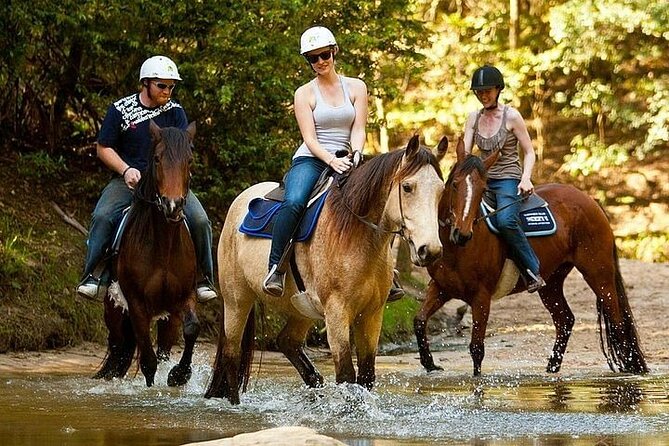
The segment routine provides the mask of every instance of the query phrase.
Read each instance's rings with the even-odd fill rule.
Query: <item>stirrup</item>
[[[264,292],[271,295],[276,297],[280,297],[283,295],[285,282],[285,273],[277,272],[277,265],[272,265],[265,279],[264,279],[262,287]]]
[[[541,288],[545,286],[546,284],[542,277],[538,274],[534,274],[529,269],[525,271],[527,275],[526,281],[527,285],[527,293],[533,293],[537,291]]]

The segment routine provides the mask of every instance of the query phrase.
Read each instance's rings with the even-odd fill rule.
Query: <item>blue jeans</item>
[[[487,185],[488,189],[495,194],[497,210],[506,207],[492,217],[501,237],[507,244],[510,250],[510,257],[516,264],[524,275],[527,276],[525,272],[528,268],[533,274],[538,275],[540,265],[539,260],[530,245],[519,223],[520,202],[509,205],[519,198],[518,194],[518,186],[520,181],[517,179],[489,179]]]
[[[123,210],[133,202],[133,191],[129,189],[122,178],[118,177],[111,180],[104,189],[93,212],[89,232],[83,278],[87,277],[92,274],[97,265],[101,262],[109,249],[118,226],[122,218]],[[211,224],[206,213],[201,204],[193,192],[189,190],[184,211],[194,245],[199,271],[210,283],[213,279],[212,240],[212,233]],[[102,281],[108,281],[108,271],[101,276]]]
[[[290,168],[285,178],[285,197],[275,216],[272,237],[272,241],[269,259],[269,267],[278,264],[300,221],[313,188],[322,173],[328,166],[318,158],[306,156],[301,156],[293,160]]]

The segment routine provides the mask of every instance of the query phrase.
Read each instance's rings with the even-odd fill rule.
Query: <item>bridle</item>
[[[474,225],[483,220],[491,218],[507,208],[523,201],[527,200],[528,196],[525,195],[518,198],[509,203],[486,214],[475,218],[473,223]],[[448,218],[445,220],[440,220],[439,223],[441,227],[452,226],[455,222],[455,218],[456,216],[453,209],[453,197],[454,193],[449,194],[449,201]],[[482,194],[502,195],[500,196],[513,197],[507,194],[496,193],[485,187]],[[455,184],[452,180],[448,182],[453,191],[456,191]]]
[[[190,185],[192,177],[192,173],[189,172],[186,188],[186,194],[180,197],[181,199],[179,212],[177,213],[175,217],[168,217],[168,204],[163,196],[162,197],[157,190],[152,198],[147,197],[137,189],[134,195],[142,201],[151,205],[155,205],[160,212],[164,215],[167,221],[171,223],[179,223],[183,221],[185,217],[185,213],[184,211],[186,204],[188,192],[190,189]],[[157,185],[157,177],[155,167],[153,164],[150,170],[152,184]],[[192,143],[190,146],[191,150],[193,149]]]
[[[396,230],[387,229],[370,221],[366,218],[356,213],[342,197],[342,201],[347,210],[361,222],[375,231],[385,233],[399,235],[403,239],[408,242],[408,240],[405,233],[406,227],[403,209],[401,189],[401,184],[398,184],[398,194],[400,218],[400,228]],[[394,180],[390,187],[392,191]]]

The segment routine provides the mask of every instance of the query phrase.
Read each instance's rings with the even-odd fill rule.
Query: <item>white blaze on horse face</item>
[[[469,213],[471,209],[473,192],[472,190],[473,186],[471,178],[471,175],[467,175],[465,179],[466,187],[465,203],[462,220],[466,220]]]

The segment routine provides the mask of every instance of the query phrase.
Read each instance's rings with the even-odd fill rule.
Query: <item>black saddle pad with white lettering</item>
[[[520,220],[520,225],[527,237],[542,236],[546,236],[554,234],[557,230],[557,226],[548,204],[544,199],[532,193],[528,198],[522,202],[521,209],[519,216]],[[486,216],[495,210],[493,206],[484,200],[482,200],[480,207],[483,216]],[[486,223],[491,232],[499,235],[499,231],[495,225],[495,215],[489,218],[485,218]]]

